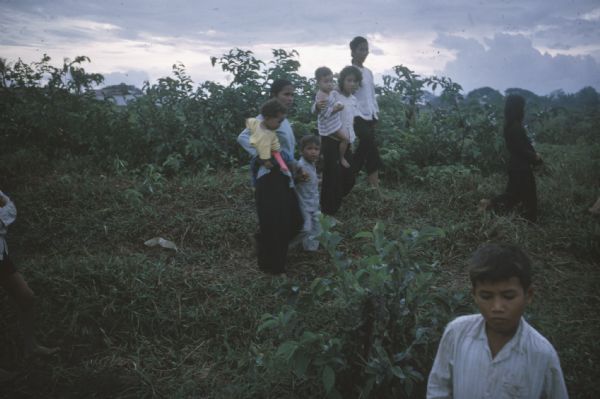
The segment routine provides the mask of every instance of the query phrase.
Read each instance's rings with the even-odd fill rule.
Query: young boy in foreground
[[[515,246],[503,244],[486,244],[475,251],[471,260],[469,273],[472,284],[472,294],[481,314],[462,316],[449,323],[444,332],[428,381],[427,398],[549,398],[568,398],[563,376],[557,353],[547,340],[522,318],[526,306],[531,302],[533,291],[531,285],[531,262],[522,250]]]

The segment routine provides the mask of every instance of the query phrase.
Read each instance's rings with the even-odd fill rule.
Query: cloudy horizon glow
[[[104,74],[106,86],[123,82],[141,87],[142,82],[170,75],[173,63],[182,62],[196,84],[208,80],[226,82],[227,75],[210,63],[210,56],[219,57],[234,48],[252,50],[257,58],[266,61],[271,60],[271,49],[298,50],[301,65],[300,74],[310,77],[317,66],[326,65],[335,71],[350,63],[348,43],[353,36],[362,35],[369,39],[371,52],[365,64],[374,71],[377,81],[385,74],[391,74],[393,66],[403,64],[422,76],[441,75],[461,84],[465,92],[487,85],[501,91],[517,86],[543,95],[559,89],[573,93],[588,85],[600,90],[600,3],[596,0],[467,1],[456,0],[449,4],[440,0],[404,1],[382,0],[363,1],[327,2],[311,0],[300,2],[260,0],[253,2],[231,0],[194,2],[181,0],[163,1],[117,0],[78,2],[74,0],[0,1],[0,57],[12,62],[20,58],[26,63],[39,61],[45,52],[56,66],[65,58],[87,55],[92,62],[84,66],[87,71]]]

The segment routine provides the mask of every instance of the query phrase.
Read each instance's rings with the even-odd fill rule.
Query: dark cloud
[[[554,89],[553,82],[566,82],[565,91],[577,86],[585,79],[598,88],[597,68],[600,61],[600,5],[597,0],[513,0],[491,1],[456,0],[451,1],[427,0],[404,2],[389,0],[348,0],[336,2],[317,0],[290,1],[282,0],[198,0],[115,0],[93,1],[65,0],[0,0],[0,50],[29,47],[79,52],[95,48],[99,57],[114,57],[105,47],[136,49],[143,48],[151,55],[157,47],[170,47],[178,50],[218,48],[216,55],[224,49],[239,47],[247,49],[266,45],[290,49],[296,46],[345,45],[356,35],[378,37],[391,43],[426,43],[437,34],[438,38],[433,44],[456,52],[457,59],[448,63],[445,72],[467,87],[494,84],[513,86],[523,82],[539,90]],[[372,40],[371,53],[383,59],[395,50]],[[569,55],[551,57],[540,53],[536,48],[549,49],[552,53],[587,54],[580,57]],[[411,56],[439,50],[425,44],[422,50],[411,48]],[[559,67],[568,68],[563,75],[557,73]],[[514,77],[508,68],[517,68]],[[423,55],[421,65],[427,62]],[[139,68],[136,64],[125,67]],[[521,75],[532,75],[521,79]]]
[[[600,89],[600,66],[596,60],[590,56],[551,55],[542,53],[533,47],[531,40],[522,35],[497,34],[493,38],[485,40],[484,45],[473,39],[466,39],[454,36],[442,35],[435,41],[436,45],[452,50],[456,52],[456,58],[448,63],[442,73],[462,85],[466,91],[483,86],[490,86],[502,90],[511,87],[518,87],[530,90],[540,94],[545,94],[560,88],[568,92],[578,91],[585,86],[592,85]]]

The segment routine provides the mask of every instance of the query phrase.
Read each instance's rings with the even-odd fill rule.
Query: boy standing
[[[298,167],[305,173],[302,180],[296,182],[296,189],[300,206],[304,220],[304,225],[300,237],[305,251],[317,251],[319,243],[316,237],[320,234],[319,214],[320,216],[318,178],[315,165],[319,157],[320,151],[320,141],[318,136],[308,135],[302,138],[300,142],[300,147],[301,157],[298,163]]]
[[[481,314],[462,316],[449,323],[443,335],[428,381],[427,398],[502,398],[506,397],[533,398],[568,398],[563,376],[557,353],[547,339],[527,323],[522,316],[526,306],[531,302],[533,291],[531,285],[531,263],[523,251],[514,245],[498,244],[486,244],[475,251],[471,260],[469,273],[472,284],[472,294]]]

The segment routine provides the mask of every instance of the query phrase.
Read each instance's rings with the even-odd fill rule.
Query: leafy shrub
[[[445,235],[441,229],[431,228],[402,230],[394,239],[385,235],[383,225],[378,223],[371,232],[358,233],[356,239],[369,239],[373,243],[365,245],[366,255],[356,258],[349,258],[337,248],[342,236],[332,230],[334,219],[322,218],[323,231],[320,240],[332,258],[334,270],[328,275],[315,278],[310,286],[310,292],[300,292],[298,287],[284,285],[282,291],[290,296],[290,303],[277,312],[263,315],[258,331],[267,340],[259,344],[255,353],[260,353],[259,369],[291,378],[297,386],[321,387],[320,392],[310,392],[312,396],[323,395],[333,398],[349,397],[378,398],[407,398],[423,395],[424,377],[430,365],[426,359],[432,358],[442,329],[451,315],[464,305],[463,298],[435,287],[436,261],[426,262],[433,239]]]

